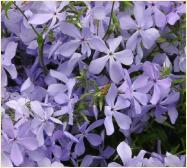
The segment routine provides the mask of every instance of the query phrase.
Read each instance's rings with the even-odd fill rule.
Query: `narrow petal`
[[[143,105],[145,105],[143,106],[147,105],[148,101],[148,97],[147,94],[139,92],[134,92],[133,94],[136,99]]]
[[[9,42],[6,47],[5,53],[2,57],[2,61],[3,65],[10,66],[12,64],[11,61],[15,55],[16,53],[17,46],[18,44],[12,41],[13,42]]]
[[[136,29],[137,27],[136,23],[135,22],[131,17],[127,15],[127,16],[122,17],[119,19],[121,28],[125,30]]]
[[[112,120],[112,116],[106,116],[105,120],[104,121],[105,128],[106,130],[106,134],[108,135],[112,135],[114,131],[113,121]]]
[[[120,129],[127,130],[129,129],[132,122],[132,121],[129,116],[126,115],[122,113],[115,111],[114,114],[113,113],[115,119],[117,123],[120,128]]]
[[[158,30],[154,28],[149,28],[151,29],[148,29],[144,31],[141,32],[142,41],[144,46],[146,49],[150,49],[154,44],[157,39],[160,35]]]
[[[157,27],[164,27],[166,23],[166,16],[163,14],[165,13],[163,13],[157,8],[155,8],[154,11],[154,15],[155,23]]]
[[[83,138],[80,138],[78,143],[76,143],[75,148],[75,152],[78,156],[82,156],[80,155],[84,154],[85,150],[84,141],[83,143]]]
[[[125,65],[131,65],[133,63],[133,59],[134,57],[132,51],[128,49],[118,52],[115,53],[116,59],[121,63]]]
[[[105,44],[103,40],[101,38],[97,37],[92,37],[94,38],[90,38],[88,42],[90,46],[90,48],[94,49],[94,50],[107,53],[108,49]]]
[[[137,31],[134,33],[133,33],[127,41],[126,46],[127,49],[131,49],[133,51],[136,49],[138,36],[139,36],[139,32]]]
[[[112,52],[113,53],[117,48],[120,44],[122,40],[122,36],[117,36],[119,37],[107,40],[107,42],[109,46],[110,52]]]
[[[112,84],[109,89],[107,94],[105,98],[106,98],[106,100],[107,104],[111,107],[114,107],[114,103],[117,96],[117,88],[115,84]]]
[[[119,110],[124,109],[130,106],[130,102],[129,101],[125,99],[120,96],[118,96],[116,103],[114,107],[115,110]]]
[[[10,157],[13,163],[17,166],[19,166],[23,161],[23,156],[21,151],[20,148],[16,142],[13,142],[11,150]]]
[[[94,74],[99,74],[104,68],[109,58],[107,54],[106,56],[99,58],[96,59],[91,62],[89,66],[89,71]]]
[[[88,127],[86,130],[86,132],[88,132],[102,125],[103,125],[104,120],[102,119],[98,120],[97,120],[90,125]]]
[[[134,5],[134,15],[137,22],[139,26],[143,26],[145,21],[145,17],[143,16],[145,16],[144,11],[145,11],[145,7],[143,2],[136,2]]]
[[[45,13],[41,14],[35,14],[29,19],[28,23],[31,24],[37,25],[41,25],[47,22],[51,19],[52,19],[53,15],[52,13],[48,14],[43,14]]]
[[[156,84],[154,86],[153,94],[151,99],[150,102],[155,105],[156,104],[157,104],[160,99],[160,96],[161,94],[159,86]]]
[[[173,25],[180,19],[179,15],[175,12],[172,12],[168,14],[166,18],[167,18],[167,22],[171,25]]]
[[[109,65],[109,71],[110,77],[113,82],[118,83],[122,80],[123,76],[122,73],[123,75],[122,69],[123,71],[122,65],[115,61],[114,60],[113,58],[110,58]]]
[[[63,44],[62,45],[59,49],[59,54],[61,54],[66,57],[70,57],[77,49],[80,45],[81,44],[79,40],[72,40]]]
[[[75,25],[65,22],[62,22],[60,25],[61,32],[72,37],[76,38],[77,39],[81,39],[82,38],[80,32],[76,27]]]
[[[175,106],[176,105],[171,105],[173,106],[169,106],[168,109],[168,113],[170,120],[172,124],[175,124],[176,120],[178,117],[178,112]]]
[[[90,143],[91,144],[94,146],[97,146],[101,144],[102,142],[101,136],[98,135],[93,133],[89,133],[89,135],[88,133],[86,137],[87,139]]]
[[[121,159],[123,163],[124,166],[129,160],[130,160],[132,156],[132,152],[130,146],[125,142],[121,142],[117,147],[117,152]]]
[[[132,85],[132,88],[135,90],[140,89],[146,86],[148,82],[148,77],[144,75],[140,75],[142,76],[138,76],[134,81]]]

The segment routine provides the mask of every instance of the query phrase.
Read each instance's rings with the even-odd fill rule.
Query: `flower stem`
[[[112,17],[114,6],[115,1],[113,1],[112,4],[111,13],[108,27],[106,32],[103,38],[104,40],[106,38],[109,33],[110,28],[112,20]]]
[[[46,74],[48,70],[47,69],[44,63],[43,56],[44,41],[45,41],[40,33],[38,32],[37,31],[32,24],[29,24],[34,32],[37,36],[38,50],[38,56],[39,62],[44,71],[45,75]],[[13,2],[13,4],[23,16],[27,21],[28,23],[28,19],[27,17],[21,9],[17,6],[15,2]]]

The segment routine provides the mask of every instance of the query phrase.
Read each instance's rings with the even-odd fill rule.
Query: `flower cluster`
[[[29,1],[4,1],[2,5],[1,25],[2,29],[1,49],[2,57],[1,85],[2,97],[1,111],[2,125],[1,137],[2,145],[2,165],[9,166],[115,166],[185,166],[184,136],[185,132],[185,98],[185,88],[184,84],[185,78],[186,57],[185,48],[186,22],[185,18],[186,6],[185,2],[166,1],[162,2],[132,2],[128,1],[120,2],[52,1],[33,2]],[[167,144],[169,138],[180,138],[176,142]],[[179,130],[180,136],[174,132]],[[178,124],[179,117],[181,122]]]

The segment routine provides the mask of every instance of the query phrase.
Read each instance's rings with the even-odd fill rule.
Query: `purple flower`
[[[54,116],[58,116],[66,114],[70,115],[69,116],[69,124],[72,125],[73,125],[73,116],[74,106],[77,101],[78,101],[78,97],[77,96],[72,94],[74,86],[75,86],[76,80],[73,78],[69,79],[62,73],[57,71],[51,70],[50,72],[51,76],[60,80],[65,83],[67,88],[62,84],[52,84],[48,89],[49,94],[53,96],[54,96],[54,100],[59,104],[62,104],[61,110],[55,111]],[[63,92],[67,90],[67,93]],[[59,90],[60,88],[60,92]]]
[[[16,68],[14,64],[12,64],[12,60],[16,54],[17,46],[19,44],[15,43],[17,42],[11,41],[8,39],[3,39],[2,42],[2,50],[4,53],[2,55],[2,63],[3,67],[2,72],[2,85],[5,86],[7,85],[7,75],[5,71],[6,70],[10,75],[12,79],[15,79],[17,76],[17,72]]]
[[[127,70],[124,70],[125,74],[124,80],[125,78],[125,80],[118,89],[120,93],[120,96],[124,98],[125,99],[129,99],[127,100],[131,101],[132,108],[133,106],[136,114],[141,114],[141,105],[145,105],[144,106],[148,103],[148,95],[145,93],[149,92],[145,89],[144,88],[146,87],[148,80],[148,78],[146,76],[142,75],[140,76],[132,82],[130,78],[129,74]]]
[[[25,105],[31,100],[26,99],[21,97],[22,98],[20,98],[17,100],[11,100],[7,102],[6,101],[6,105],[10,108],[15,110],[15,116],[14,120],[19,122],[16,123],[17,127],[18,126],[29,120],[30,116],[30,112],[27,106]]]
[[[38,13],[33,15],[29,20],[28,24],[39,25],[44,24],[48,22],[50,19],[51,21],[49,28],[49,29],[53,27],[56,23],[58,19],[59,20],[61,21],[65,19],[65,17],[64,13],[59,12],[65,7],[63,6],[65,6],[69,3],[67,2],[42,2],[42,4],[38,10]]]
[[[43,109],[39,101],[33,101],[30,103],[31,109],[34,113],[35,117],[32,121],[31,124],[31,128],[34,134],[36,134],[37,142],[38,140],[39,146],[40,146],[44,144],[44,131],[48,136],[52,136],[53,131],[55,127],[54,123],[61,124],[63,123],[59,120],[53,117],[52,116],[53,112],[54,114],[53,108],[48,107],[48,108]]]
[[[82,22],[83,27],[89,27],[91,32],[94,33],[100,36],[101,37],[103,37],[105,33],[104,25],[107,24],[108,24],[110,18],[105,15],[107,14],[105,8],[102,3],[103,2],[95,2],[95,6],[93,7],[91,7],[90,3],[86,3],[86,5],[88,9],[86,13],[85,18],[84,16],[81,20],[81,24]],[[97,33],[98,31],[98,34]]]
[[[131,167],[136,166],[140,167],[142,166],[142,162],[145,154],[146,152],[143,150],[141,150],[137,156],[132,158],[132,151],[130,147],[127,143],[123,141],[123,142],[120,143],[117,147],[117,152],[121,159],[123,163],[123,166],[129,166]],[[107,166],[112,167],[121,167],[121,165],[115,162],[112,162]]]
[[[121,65],[122,64],[127,65],[131,65],[133,62],[133,56],[132,51],[128,49],[117,52],[115,52],[116,50],[119,46],[121,42],[122,38],[120,35],[119,37],[112,39],[108,40],[107,43],[109,47],[109,49],[105,49],[104,53],[108,54],[100,58],[98,58],[92,61],[89,66],[89,70],[91,73],[98,74],[102,71],[107,63],[108,61],[109,63],[109,71],[110,77],[112,81],[118,83],[123,77],[122,73],[123,69]]]
[[[181,15],[186,13],[186,4],[184,2],[178,3],[180,2],[175,2],[177,3],[177,7],[173,7],[173,11],[170,12],[167,16],[167,21],[170,25],[174,25],[180,18]]]
[[[158,28],[159,27],[163,28],[166,24],[166,18],[165,14],[160,9],[163,5],[165,8],[165,6],[167,7],[171,4],[168,2],[148,2],[147,4],[146,2],[147,8],[145,11],[148,15],[151,15],[154,19],[155,24]]]
[[[102,40],[102,39],[97,36],[92,35],[89,29],[87,28],[83,28],[81,33],[73,24],[62,22],[60,26],[61,26],[61,32],[75,39],[69,41],[65,43],[59,48],[61,55],[65,56],[66,57],[70,57],[79,47],[81,44],[81,53],[89,57],[91,53],[91,49],[102,52],[106,49],[105,44]]]
[[[131,118],[127,115],[119,112],[118,111],[126,108],[130,106],[130,102],[129,101],[124,99],[120,96],[117,97],[117,87],[113,84],[112,84],[106,96],[106,100],[107,106],[106,104],[104,112],[106,117],[104,121],[104,123],[106,130],[106,134],[108,135],[112,135],[114,132],[114,128],[112,118],[113,120],[113,116],[114,117],[117,123],[120,128],[121,129],[128,130],[130,127],[132,120],[131,122]],[[115,101],[116,97],[117,99],[115,103]]]
[[[10,158],[14,165],[18,166],[24,161],[24,157],[25,149],[33,151],[33,150],[37,149],[38,145],[37,141],[34,135],[31,133],[30,128],[30,122],[26,122],[17,128],[14,127],[10,118],[3,118],[2,125],[3,132],[2,132],[4,140],[5,138],[6,140],[6,144],[9,149],[10,154]],[[7,147],[3,145],[2,148]]]
[[[75,147],[75,151],[74,151],[76,155],[80,156],[80,155],[84,154],[85,150],[84,139],[86,138],[91,145],[93,146],[97,146],[101,144],[102,143],[102,139],[101,138],[98,134],[94,133],[90,133],[91,131],[100,126],[103,124],[103,120],[101,119],[102,120],[98,120],[93,123],[92,124],[88,126],[88,124],[86,121],[84,124],[83,123],[79,129],[81,133],[82,134],[78,134],[77,133],[76,138],[78,138],[79,142],[77,143],[76,143]]]
[[[147,86],[150,90],[153,86],[153,93],[152,97],[150,101],[152,104],[156,104],[162,98],[167,96],[170,90],[171,84],[171,79],[169,78],[163,79],[159,79],[161,78],[160,75],[159,67],[157,65],[146,61],[143,65],[143,68],[144,74],[148,76],[149,78],[148,84]]]
[[[174,167],[174,166],[178,167],[182,167],[185,166],[185,158],[183,157],[180,158],[176,156],[171,154],[172,153],[167,152],[166,155],[165,159],[164,157],[165,166],[169,166]]]
[[[162,121],[162,118],[165,116],[161,116],[166,112],[168,112],[169,117],[172,124],[175,124],[176,120],[178,116],[178,113],[176,108],[176,104],[179,99],[179,95],[180,96],[178,92],[173,92],[175,93],[171,93],[167,96],[168,97],[159,102],[156,106],[155,114],[156,118],[158,121]]]
[[[143,56],[143,50],[142,52],[141,41],[146,49],[150,49],[154,44],[157,38],[160,36],[158,30],[154,28],[151,28],[153,24],[152,18],[151,15],[145,13],[145,7],[143,3],[139,2],[135,2],[134,7],[134,14],[136,21],[135,21],[128,15],[123,16],[125,17],[121,17],[120,22],[121,28],[127,30],[135,30],[135,31],[130,38],[129,37],[126,44],[126,48],[134,51],[136,49],[138,54],[139,60],[138,58],[139,62],[140,62]]]

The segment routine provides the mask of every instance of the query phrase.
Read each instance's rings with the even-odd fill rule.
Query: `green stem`
[[[17,6],[15,2],[12,2],[14,5],[19,11],[27,21],[28,23],[28,18],[27,17],[21,9]],[[33,25],[29,24],[37,36],[39,36],[39,34],[36,30]]]
[[[103,38],[104,40],[106,38],[109,32],[112,20],[112,17],[114,6],[115,1],[113,1],[112,4],[111,13],[108,27],[106,32]]]
[[[39,55],[38,59],[39,57],[39,62],[44,71],[45,74],[47,74],[48,70],[45,65],[44,63],[43,56],[44,40],[41,36],[40,36],[42,39],[39,45],[39,42],[38,45],[38,57]]]
[[[40,33],[37,32],[37,31],[32,24],[29,24],[34,32],[37,36],[38,48],[38,52],[39,62],[44,71],[45,74],[47,74],[47,70],[48,71],[44,63],[43,56],[44,41],[45,41]],[[14,5],[23,16],[27,21],[28,23],[28,19],[27,17],[21,9],[17,6],[15,2],[13,2]]]

